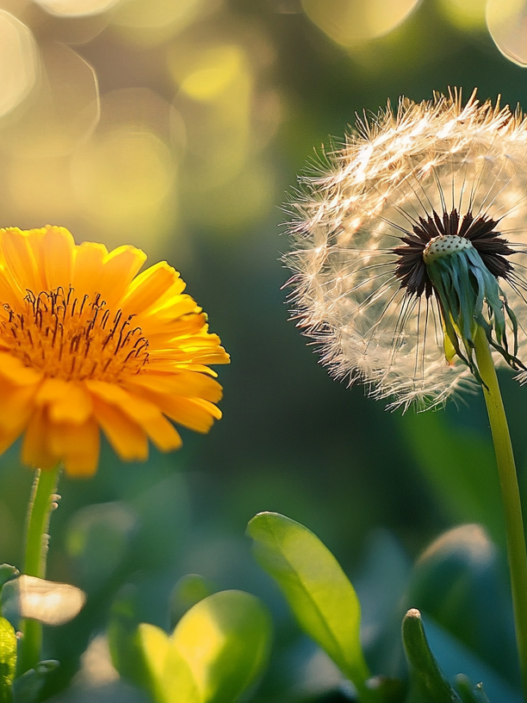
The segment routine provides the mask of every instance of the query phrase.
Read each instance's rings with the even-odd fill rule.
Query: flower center
[[[474,248],[469,239],[455,235],[447,235],[445,236],[437,236],[430,240],[424,249],[423,256],[424,263],[428,265],[438,259],[469,248]]]
[[[3,305],[9,316],[0,325],[0,350],[5,351],[22,360],[25,365],[41,370],[46,376],[68,380],[83,380],[90,379],[116,382],[124,375],[139,373],[148,362],[148,341],[143,335],[140,327],[131,327],[132,314],[124,318],[121,310],[110,311],[98,293],[93,296],[85,295],[82,299],[76,298],[72,287],[67,293],[61,288],[51,291],[43,291],[36,296],[29,290],[24,300],[25,308],[23,312],[13,311],[9,305]]]

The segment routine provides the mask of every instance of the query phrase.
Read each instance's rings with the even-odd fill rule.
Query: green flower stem
[[[516,469],[507,421],[494,364],[485,332],[480,326],[475,337],[475,354],[481,378],[484,384],[483,388],[494,445],[501,488],[505,517],[508,558],[512,591],[515,625],[524,697],[527,702],[527,556],[520,498]]]
[[[28,509],[26,528],[26,543],[25,560],[23,574],[45,579],[48,547],[48,527],[58,481],[59,465],[53,469],[44,471],[38,470],[35,477]],[[35,620],[23,620],[21,628],[23,635],[20,645],[17,666],[17,674],[19,675],[32,668],[41,660],[42,638],[42,624]]]

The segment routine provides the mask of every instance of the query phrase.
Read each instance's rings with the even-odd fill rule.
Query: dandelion
[[[486,403],[494,444],[503,503],[517,643],[524,694],[527,701],[527,553],[517,475],[509,431],[494,365],[506,364],[519,372],[520,381],[527,381],[527,368],[521,360],[527,350],[527,281],[523,275],[527,265],[527,117],[489,102],[479,106],[475,93],[463,107],[460,93],[454,92],[447,97],[436,93],[433,101],[418,104],[402,98],[396,115],[389,107],[372,119],[358,120],[357,130],[348,136],[342,148],[327,155],[324,171],[303,179],[300,198],[291,205],[293,220],[289,228],[295,244],[285,260],[295,274],[291,280],[299,325],[322,346],[323,361],[337,377],[362,378],[377,397],[392,398],[392,406],[408,407],[413,401],[422,406],[440,404],[461,386],[480,383]]]
[[[229,359],[216,335],[209,333],[205,315],[190,296],[183,293],[185,285],[176,271],[163,261],[138,274],[146,259],[144,252],[127,245],[109,252],[101,243],[75,244],[71,234],[64,228],[49,226],[24,232],[14,228],[0,230],[0,451],[4,451],[23,433],[22,460],[27,465],[48,470],[62,462],[68,475],[89,476],[96,471],[99,454],[100,428],[123,460],[146,460],[149,439],[163,452],[180,447],[181,437],[172,422],[205,433],[221,414],[215,404],[221,399],[222,389],[209,365],[228,363]]]
[[[460,93],[454,92],[447,97],[436,94],[433,101],[418,104],[403,98],[395,115],[389,107],[372,118],[360,120],[341,148],[326,155],[323,171],[302,179],[299,199],[291,204],[293,249],[284,259],[293,272],[295,313],[301,327],[321,345],[322,360],[336,377],[367,382],[376,397],[393,399],[391,406],[408,407],[412,401],[423,407],[439,404],[459,388],[481,380],[474,349],[476,331],[483,328],[496,362],[524,371],[521,356],[527,349],[524,270],[527,263],[527,121],[521,113],[487,103],[480,105],[474,94],[463,107]]]

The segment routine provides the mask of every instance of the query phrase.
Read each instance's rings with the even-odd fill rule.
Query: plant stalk
[[[509,430],[495,368],[490,349],[484,330],[479,326],[475,339],[475,353],[479,371],[484,385],[483,390],[490,423],[498,470],[505,516],[506,536],[515,625],[523,692],[527,702],[527,554],[518,481]]]
[[[35,476],[28,508],[26,527],[26,540],[25,557],[23,574],[45,579],[49,538],[48,531],[51,512],[53,508],[59,473],[59,465],[51,470],[37,470]],[[41,659],[42,641],[42,624],[35,620],[22,620],[21,629],[23,636],[20,643],[17,665],[17,676],[35,667]]]

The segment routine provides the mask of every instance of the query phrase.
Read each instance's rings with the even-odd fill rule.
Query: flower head
[[[301,327],[322,346],[322,360],[336,377],[365,380],[377,397],[392,397],[392,407],[413,402],[429,405],[440,403],[461,386],[480,380],[474,354],[474,334],[482,326],[499,362],[523,370],[522,351],[527,349],[524,269],[527,264],[527,118],[488,102],[480,106],[474,94],[464,107],[457,92],[418,104],[403,98],[395,115],[389,106],[371,119],[360,120],[341,148],[326,155],[322,171],[301,179],[300,197],[291,204],[293,249],[284,258],[293,273],[295,313]]]
[[[183,293],[185,285],[175,270],[163,261],[138,274],[147,256],[135,247],[124,246],[110,252],[100,243],[75,244],[71,234],[64,228],[49,226],[24,232],[14,228],[0,230],[0,451],[7,449],[23,432],[22,461],[32,467],[49,468],[63,461],[67,474],[90,475],[96,471],[99,454],[100,428],[123,460],[146,460],[149,439],[163,452],[180,447],[181,438],[171,421],[200,432],[207,432],[215,419],[222,416],[215,404],[223,393],[208,364],[228,363],[229,359],[217,336],[209,333],[205,315],[190,296]]]

